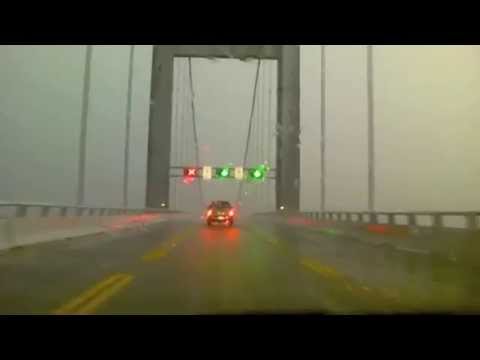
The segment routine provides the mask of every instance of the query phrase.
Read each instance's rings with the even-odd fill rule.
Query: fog
[[[192,59],[192,73],[199,146],[200,165],[211,166],[242,166],[246,143],[254,90],[257,60],[243,61],[232,59],[198,59]],[[275,168],[276,76],[276,61],[264,60],[261,62],[253,122],[251,141],[247,157],[247,167],[266,162]],[[175,61],[172,128],[172,144],[171,163],[181,166],[195,166],[195,153],[191,104],[191,93],[189,80],[188,59],[178,57]],[[245,185],[242,198],[244,211],[272,211],[274,207],[274,181],[267,180],[264,184]],[[197,183],[188,185],[184,184],[182,179],[171,179],[171,205],[177,209],[199,211],[199,188]],[[221,180],[200,181],[204,194],[204,204],[213,200],[224,199],[236,203],[239,184],[238,180]]]
[[[374,46],[374,99],[376,210],[477,210],[479,201],[480,163],[478,159],[480,121],[480,46]],[[74,203],[76,193],[82,86],[86,46],[0,46],[0,169],[0,201]],[[330,210],[365,210],[367,206],[367,113],[366,46],[326,46],[326,207]],[[88,115],[86,198],[88,206],[121,206],[128,62],[128,46],[93,46],[91,104]],[[256,67],[256,61],[194,59],[193,70],[201,162],[208,165],[240,164],[243,156]],[[303,210],[318,210],[320,206],[320,46],[301,46],[301,206]],[[132,112],[129,201],[130,206],[145,206],[146,163],[152,46],[136,46]],[[190,106],[185,95],[190,88],[177,85],[185,81],[184,58],[176,62],[173,101],[172,164],[194,163],[192,126],[188,114]],[[253,143],[249,161],[274,160],[268,144],[274,135],[275,110],[270,115],[256,114],[257,119],[268,119],[266,129]],[[258,212],[273,206],[273,182],[247,189],[245,205]],[[186,209],[198,202],[198,187],[176,183],[171,192],[171,202],[177,208]],[[219,183],[204,183],[205,201],[220,198],[235,199],[238,183]],[[261,109],[276,109],[276,104],[263,104]],[[267,74],[274,73],[274,64],[265,66]],[[177,96],[183,97],[184,104],[176,103]]]

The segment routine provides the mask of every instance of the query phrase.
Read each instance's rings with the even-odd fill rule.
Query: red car
[[[207,225],[210,226],[214,224],[222,224],[230,226],[234,225],[235,210],[231,204],[227,201],[214,201],[207,207],[206,219]]]

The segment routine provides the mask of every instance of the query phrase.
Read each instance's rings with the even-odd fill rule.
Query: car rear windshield
[[[223,201],[217,201],[219,202],[215,202],[210,206],[217,208],[223,208],[221,209],[227,208],[231,208],[231,204],[229,202]]]

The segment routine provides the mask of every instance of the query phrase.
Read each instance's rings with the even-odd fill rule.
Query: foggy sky
[[[480,46],[374,46],[374,93],[376,204],[377,210],[478,210],[480,174],[478,134],[480,130]],[[34,202],[73,203],[76,192],[79,131],[85,51],[85,46],[0,46],[0,169],[0,200]],[[367,169],[366,46],[326,46],[326,122],[326,203],[329,210],[366,210]],[[92,100],[88,116],[87,203],[94,206],[120,206],[121,198],[125,119],[127,46],[94,46],[92,65]],[[256,62],[194,60],[194,79],[202,162],[219,163],[240,162],[243,151]],[[303,210],[318,210],[320,205],[320,46],[301,46],[301,206]],[[136,46],[133,97],[129,197],[131,206],[144,206],[145,197],[148,120],[152,46]],[[216,183],[205,187],[206,198],[234,197],[236,185]],[[189,205],[195,193],[177,189],[179,207]],[[181,144],[188,145],[194,140],[185,127]],[[263,195],[253,193],[252,199]],[[185,157],[179,161],[194,161]],[[180,156],[176,150],[171,156]]]
[[[246,143],[249,119],[252,103],[257,61],[242,61],[230,59],[192,59],[192,66],[200,155],[200,164],[205,166],[242,165]],[[262,61],[257,93],[257,103],[254,117],[250,149],[247,158],[247,167],[268,161],[271,165],[274,161],[276,106],[276,61]],[[194,165],[193,129],[191,107],[191,94],[188,75],[188,64],[185,58],[175,59],[172,129],[172,149],[171,162],[181,166]],[[246,186],[244,208],[259,211],[273,210],[274,206],[273,199],[274,185],[270,180],[264,184]],[[205,202],[220,199],[236,202],[239,181],[213,181],[202,181]],[[180,179],[172,182],[172,192],[171,197],[177,208],[197,210],[198,200],[198,185],[184,185]]]

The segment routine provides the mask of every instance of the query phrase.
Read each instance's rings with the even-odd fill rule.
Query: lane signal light
[[[222,167],[224,168],[216,168],[215,173],[217,178],[222,179],[226,179],[231,177],[231,172],[232,174],[231,168],[227,167]]]
[[[195,180],[195,178],[199,177],[199,170],[200,169],[191,167],[189,168],[184,168],[183,174],[184,173],[183,179],[183,183],[188,185],[192,184]]]
[[[244,176],[244,171],[243,167],[236,167],[235,170],[234,175],[236,180],[243,180]]]
[[[184,176],[187,177],[198,177],[199,173],[199,169],[197,168],[184,168]]]
[[[204,180],[211,180],[212,178],[212,167],[208,166],[204,166],[202,170],[202,175]]]
[[[269,169],[266,165],[263,164],[251,169],[249,169],[248,174],[249,180],[254,181],[264,181],[266,177],[267,173]]]

